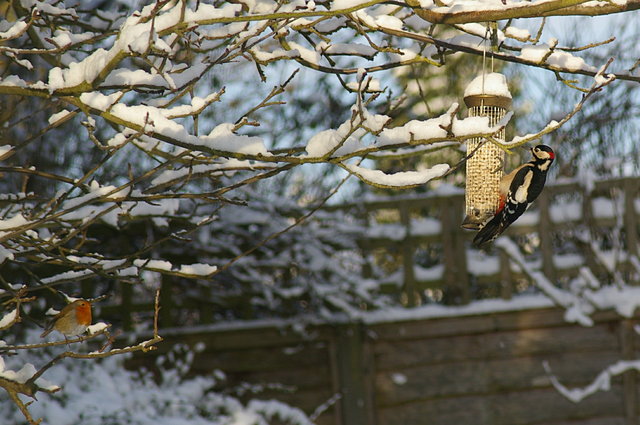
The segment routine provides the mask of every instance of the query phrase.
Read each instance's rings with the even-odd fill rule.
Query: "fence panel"
[[[567,387],[586,386],[606,367],[622,359],[635,359],[638,355],[637,319],[621,319],[611,312],[597,313],[593,327],[582,327],[564,322],[562,310],[554,308],[538,308],[528,310],[397,321],[377,320],[366,323],[308,325],[301,334],[291,322],[245,324],[238,329],[215,326],[164,333],[165,340],[155,357],[178,343],[197,348],[190,374],[210,374],[217,370],[225,372],[224,390],[233,393],[234,389],[252,389],[244,398],[276,399],[299,407],[310,415],[322,404],[330,400],[335,401],[315,422],[322,425],[443,425],[469,423],[476,425],[533,425],[580,424],[585,425],[638,424],[638,393],[637,372],[631,372],[613,378],[610,390],[595,393],[581,403],[570,402],[554,388],[543,364],[547,363],[553,374]],[[134,358],[130,367],[153,366],[153,357],[147,355]]]

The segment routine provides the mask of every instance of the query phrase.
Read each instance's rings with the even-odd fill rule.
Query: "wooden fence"
[[[292,323],[255,322],[227,328],[214,326],[163,332],[166,342],[160,345],[159,354],[177,343],[198,347],[190,374],[209,374],[222,369],[227,379],[218,389],[233,394],[235,389],[262,388],[256,393],[245,394],[244,398],[275,399],[299,407],[312,416],[324,404],[329,406],[314,421],[320,425],[589,425],[635,425],[639,424],[638,383],[635,371],[613,378],[610,390],[595,393],[580,403],[570,402],[553,387],[544,366],[546,362],[556,377],[567,386],[586,386],[605,368],[621,359],[635,359],[639,353],[638,335],[634,330],[637,319],[621,319],[612,313],[599,313],[592,328],[565,323],[562,310],[549,307],[485,314],[464,314],[461,307],[451,307],[453,317],[434,317],[400,321],[374,319],[356,323],[306,326],[303,331]],[[132,368],[153,363],[147,355],[132,359]],[[416,313],[429,312],[423,306]]]
[[[405,197],[354,203],[339,208],[352,211],[370,224],[360,243],[363,250],[368,253],[382,252],[393,253],[399,267],[382,280],[387,283],[387,293],[402,291],[409,307],[421,304],[425,292],[446,291],[452,295],[446,301],[451,304],[465,304],[474,299],[500,297],[509,299],[526,278],[513,265],[506,252],[490,248],[488,252],[472,249],[470,241],[476,233],[460,228],[464,212],[464,193],[460,191],[452,194]],[[595,276],[611,282],[612,269],[622,272],[628,283],[637,283],[637,269],[632,266],[638,255],[640,201],[639,196],[640,178],[624,178],[596,182],[588,188],[575,182],[550,185],[544,190],[532,208],[510,227],[504,234],[514,237],[530,234],[538,235],[533,240],[534,259],[547,277],[554,282],[565,282],[578,275],[580,268],[588,267]],[[435,250],[439,254],[426,266],[420,263],[420,253],[428,249]],[[611,240],[603,242],[605,248],[601,250],[590,241],[591,236],[602,239],[615,232],[619,232]],[[570,246],[559,247],[557,242],[560,237]]]
[[[208,374],[220,369],[228,376],[222,390],[246,389],[245,382],[263,391],[246,398],[274,398],[303,409],[321,425],[564,425],[639,425],[639,391],[636,371],[613,378],[610,390],[594,394],[580,404],[569,401],[554,388],[544,367],[545,361],[561,382],[569,386],[587,386],[603,369],[621,359],[637,359],[640,347],[635,329],[637,318],[623,319],[611,312],[598,313],[591,328],[565,323],[562,310],[548,306],[539,308],[488,314],[469,314],[465,307],[449,307],[447,316],[417,317],[432,307],[417,307],[415,320],[380,320],[370,317],[354,323],[307,325],[286,321],[244,323],[238,326],[210,324],[188,330],[162,330],[167,341],[156,355],[179,343],[204,348],[196,353],[191,374]],[[474,235],[459,228],[463,210],[463,193],[438,196],[408,197],[362,202],[342,206],[370,224],[359,245],[375,261],[365,272],[365,277],[379,272],[387,254],[392,257],[385,280],[388,292],[401,292],[407,305],[417,305],[437,291],[453,294],[450,304],[466,304],[477,298],[510,298],[522,286],[524,277],[506,253],[491,248],[486,252],[473,249],[469,242]],[[639,179],[621,179],[598,182],[588,190],[574,182],[547,187],[538,201],[536,210],[528,212],[506,233],[512,237],[534,233],[532,253],[527,258],[553,282],[562,287],[585,268],[605,280],[613,273],[623,272],[627,283],[635,283],[638,275],[638,245]],[[163,299],[164,323],[172,324],[172,298]],[[150,357],[135,357],[131,366],[152,365]]]
[[[431,302],[453,305],[464,305],[473,300],[491,298],[510,299],[514,294],[531,289],[532,284],[504,251],[491,247],[487,250],[474,249],[470,242],[475,233],[460,228],[464,210],[464,193],[459,189],[443,194],[428,194],[361,201],[330,208],[341,210],[358,222],[356,228],[364,229],[358,237],[360,249],[369,262],[363,269],[363,278],[376,278],[384,292],[400,298],[402,303],[409,307]],[[565,286],[585,268],[603,283],[615,283],[615,272],[628,284],[637,284],[640,271],[638,255],[640,200],[640,178],[626,178],[596,182],[590,189],[573,182],[547,186],[531,210],[527,212],[504,233],[513,239],[532,234],[531,253],[526,259],[557,285]],[[165,277],[162,282],[160,323],[163,327],[172,326],[194,311],[199,323],[213,323],[213,311],[221,305],[211,298],[206,285],[201,285],[203,293],[188,297],[176,295],[172,277]],[[130,284],[124,283],[115,305],[104,305],[103,316],[121,321],[125,329],[130,329],[138,314],[152,311],[151,299],[141,302]],[[236,303],[249,305],[240,293]],[[591,235],[601,243],[591,243],[591,236],[584,235]],[[273,275],[288,275],[275,270]]]

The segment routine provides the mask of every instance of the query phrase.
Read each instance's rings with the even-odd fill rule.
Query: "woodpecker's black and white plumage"
[[[540,194],[545,184],[547,172],[555,157],[553,150],[545,145],[538,145],[531,149],[533,159],[517,168],[503,177],[500,183],[500,204],[493,218],[478,232],[473,241],[474,246],[479,247],[494,240],[511,224],[526,211],[529,206]]]

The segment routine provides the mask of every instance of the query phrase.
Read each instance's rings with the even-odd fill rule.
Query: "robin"
[[[51,331],[56,330],[66,337],[74,337],[80,335],[86,331],[87,327],[91,324],[92,319],[91,302],[82,299],[78,299],[67,305],[47,323],[45,330],[41,335],[41,338],[47,336]]]

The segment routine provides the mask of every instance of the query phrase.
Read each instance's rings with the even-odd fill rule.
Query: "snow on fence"
[[[170,347],[185,343],[194,350],[190,373],[195,375],[226,374],[218,390],[248,399],[277,400],[301,408],[319,425],[461,425],[553,425],[570,423],[574,425],[629,425],[638,423],[639,413],[637,372],[633,371],[611,377],[609,388],[589,395],[580,403],[573,403],[554,387],[554,381],[570,388],[587,387],[609,366],[637,357],[639,353],[638,335],[634,330],[639,318],[623,319],[609,311],[595,314],[593,326],[583,327],[565,322],[563,310],[551,306],[542,295],[520,297],[510,301],[481,301],[460,307],[424,306],[415,309],[365,315],[360,322],[300,326],[300,321],[269,321],[209,326],[162,332],[166,339],[157,352],[131,359],[130,367],[153,366],[153,356],[164,355]]]
[[[486,298],[510,298],[513,294],[530,288],[530,282],[504,251],[492,249],[487,252],[474,249],[469,242],[476,233],[459,228],[464,212],[464,193],[460,192],[441,195],[401,197],[354,203],[340,207],[360,215],[369,225],[360,242],[362,249],[369,254],[371,265],[367,277],[377,274],[370,271],[376,269],[385,289],[389,293],[401,292],[407,305],[414,306],[426,301],[438,301],[450,304],[466,304],[475,299]],[[509,237],[532,235],[523,245],[532,252],[527,257],[535,269],[541,270],[550,281],[566,284],[586,267],[604,283],[612,281],[617,273],[632,280],[636,278],[631,271],[638,263],[638,227],[640,208],[639,190],[640,180],[636,178],[623,178],[596,182],[588,187],[572,182],[547,186],[532,208],[510,227],[505,234]],[[381,264],[386,257],[392,257],[387,275],[380,277]]]

